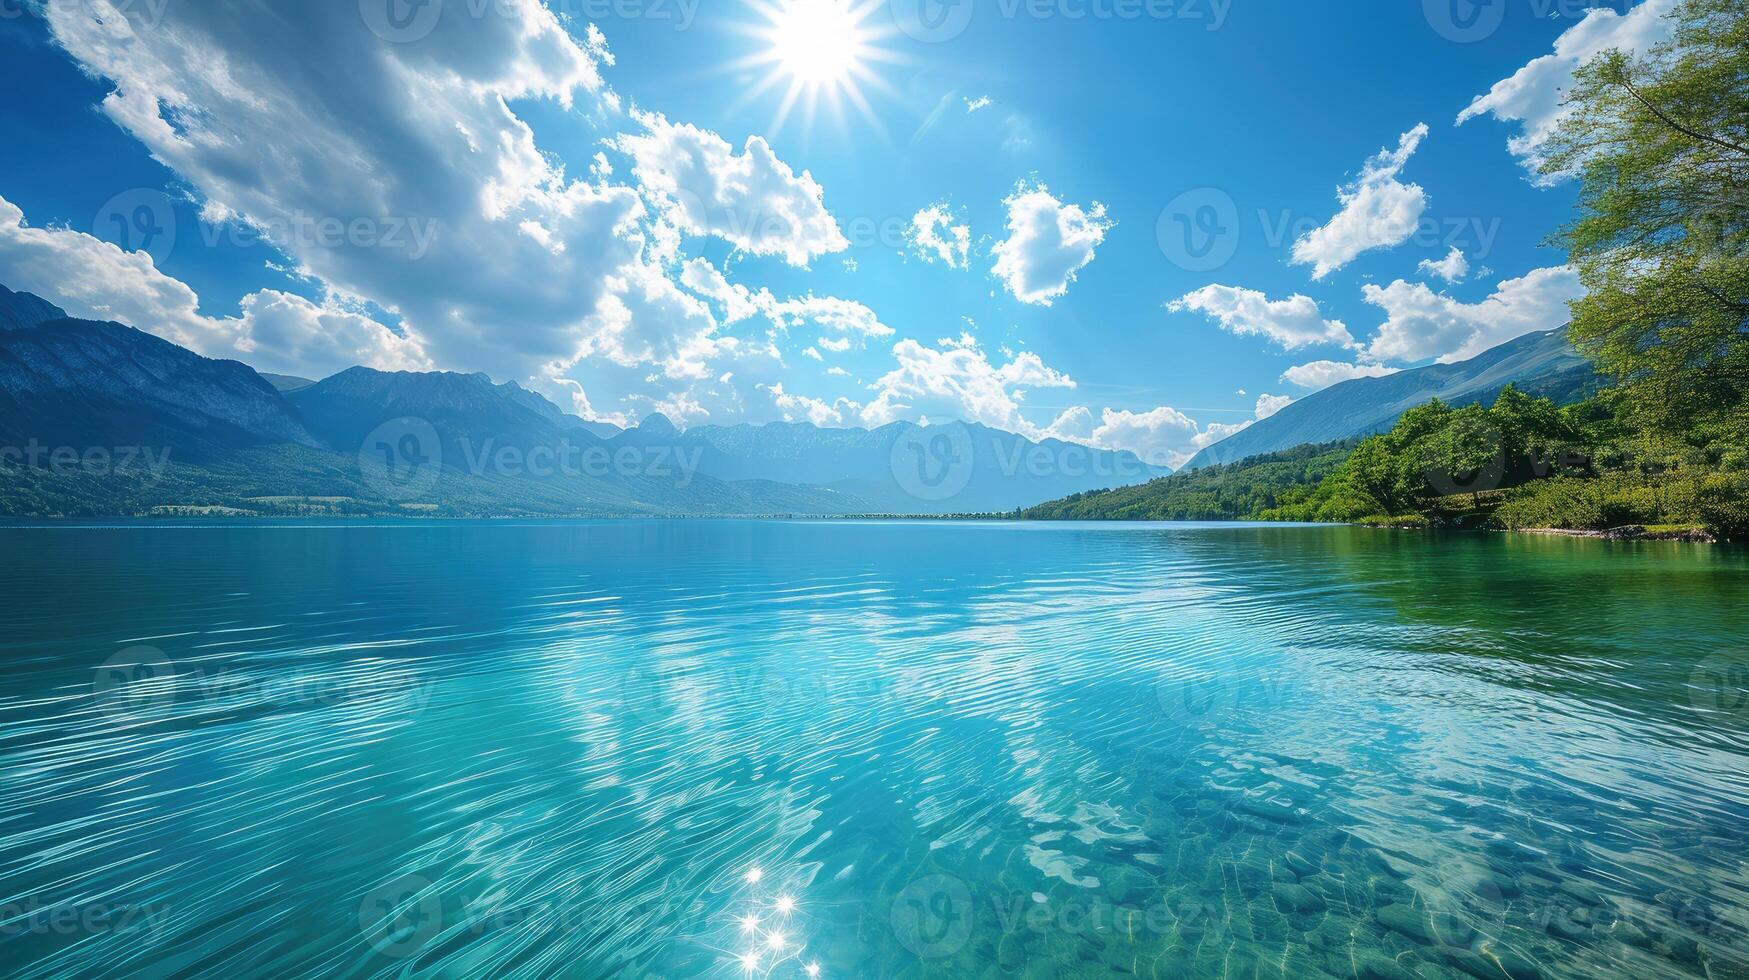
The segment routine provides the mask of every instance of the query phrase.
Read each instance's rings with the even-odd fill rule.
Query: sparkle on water
[[[420,523],[335,528],[223,526],[0,529],[0,959],[8,976],[981,977],[1749,977],[1749,869],[1741,857],[1749,812],[1749,556],[1721,547],[1502,536],[1437,537],[1345,528],[657,521],[610,524]]]

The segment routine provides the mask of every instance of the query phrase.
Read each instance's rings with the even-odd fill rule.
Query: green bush
[[[1398,516],[1380,515],[1376,514],[1358,519],[1353,522],[1359,525],[1371,527],[1425,530],[1431,527],[1432,523],[1426,516],[1415,514]]]
[[[1577,530],[1592,530],[1606,527],[1603,509],[1603,495],[1593,481],[1563,477],[1535,482],[1513,490],[1495,512],[1494,521],[1507,529],[1550,528]]]
[[[1698,509],[1701,522],[1708,532],[1721,540],[1745,543],[1749,543],[1749,477],[1741,474],[1715,475],[1702,481],[1698,494]]]
[[[1655,492],[1647,488],[1638,488],[1630,490],[1615,492],[1604,497],[1598,508],[1601,525],[1607,528],[1660,523],[1661,512]]]

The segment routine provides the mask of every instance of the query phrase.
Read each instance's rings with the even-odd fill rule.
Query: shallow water
[[[1749,651],[1749,556],[1701,546],[1505,536],[1435,537],[1344,528],[749,522],[0,529],[0,972],[16,976],[490,975],[808,977],[1063,977],[1749,976]]]

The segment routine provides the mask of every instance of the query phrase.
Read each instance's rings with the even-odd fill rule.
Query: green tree
[[[1686,431],[1698,419],[1740,416],[1749,388],[1749,142],[1749,0],[1685,0],[1671,14],[1672,40],[1638,56],[1606,50],[1578,71],[1544,169],[1551,176],[1576,173],[1580,180],[1578,217],[1555,236],[1569,252],[1589,293],[1574,305],[1571,337],[1627,389],[1640,424],[1665,431]]]

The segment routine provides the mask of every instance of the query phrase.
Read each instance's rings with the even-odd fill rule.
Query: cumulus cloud
[[[946,204],[935,204],[921,210],[914,215],[905,233],[906,240],[914,254],[929,262],[939,261],[951,268],[964,269],[968,267],[971,242],[971,229],[963,223],[957,223],[953,213]]]
[[[442,5],[426,37],[392,44],[363,28],[357,5],[246,0],[223,4],[172,4],[155,9],[96,0],[45,5],[52,36],[84,69],[112,85],[102,110],[183,180],[211,220],[251,226],[334,296],[365,298],[392,312],[439,364],[519,378],[576,349],[586,321],[623,270],[644,260],[646,242],[636,229],[644,211],[635,191],[570,180],[536,145],[532,130],[510,105],[540,99],[597,119],[615,110],[599,71],[609,57],[598,30],[575,39],[544,4],[495,5],[476,18],[460,4]],[[367,241],[302,233],[315,221],[386,226],[405,221],[436,229],[426,249],[373,236]]]
[[[431,363],[419,343],[337,302],[314,303],[302,297],[273,290],[260,290],[243,298],[238,317],[216,318],[201,315],[199,296],[184,283],[159,271],[147,253],[125,251],[110,243],[70,229],[31,227],[19,207],[0,197],[0,267],[10,288],[39,294],[80,318],[117,321],[159,336],[207,356],[244,360],[260,370],[320,378],[359,364],[391,371],[428,368]]]
[[[1258,397],[1255,409],[1255,418],[1260,421],[1270,417],[1289,405],[1295,400],[1292,396],[1282,395],[1263,394]]]
[[[1411,238],[1429,201],[1420,185],[1402,183],[1397,177],[1429,131],[1424,122],[1401,136],[1396,150],[1383,149],[1365,163],[1358,179],[1337,191],[1342,208],[1327,224],[1300,237],[1292,247],[1293,263],[1314,265],[1313,279],[1321,279],[1352,261],[1358,255],[1371,249],[1395,246]]]
[[[1576,270],[1562,266],[1535,270],[1522,277],[1501,282],[1490,296],[1478,303],[1465,303],[1433,291],[1424,284],[1398,280],[1385,287],[1369,284],[1363,287],[1363,300],[1384,310],[1387,318],[1365,352],[1368,360],[1413,362],[1432,357],[1443,363],[1463,360],[1524,334],[1557,328],[1569,320],[1568,303],[1584,294]]]
[[[1107,219],[1104,206],[1096,201],[1088,208],[1059,201],[1042,183],[1022,184],[1006,199],[1008,237],[993,248],[996,261],[992,271],[1013,296],[1027,303],[1049,306],[1055,298],[1064,295],[1080,270],[1093,261],[1096,249],[1115,223]]]
[[[821,399],[795,395],[787,392],[780,381],[769,385],[758,386],[768,392],[785,421],[793,422],[804,420],[820,427],[841,427],[845,425],[847,416],[858,411],[860,407],[850,399],[840,398],[831,404]]]
[[[1340,382],[1362,377],[1380,377],[1395,373],[1399,369],[1383,365],[1350,363],[1329,360],[1319,360],[1291,367],[1281,375],[1281,380],[1311,390],[1320,390]]]
[[[1146,412],[1106,409],[1102,412],[1100,423],[1091,433],[1091,443],[1102,448],[1131,451],[1149,464],[1179,467],[1193,455],[1203,432],[1194,419],[1171,407],[1159,407]]]
[[[1215,320],[1222,328],[1238,335],[1254,335],[1267,337],[1288,351],[1319,343],[1332,343],[1351,347],[1355,340],[1341,321],[1324,318],[1316,301],[1298,293],[1282,300],[1271,300],[1261,291],[1212,283],[1169,303],[1166,308],[1174,312],[1199,312]]]
[[[774,328],[785,331],[811,326],[841,336],[821,340],[820,346],[833,351],[842,351],[851,347],[851,339],[883,338],[894,335],[894,329],[881,321],[873,309],[857,301],[828,296],[807,295],[780,300],[767,289],[752,290],[743,285],[730,282],[724,274],[705,259],[692,259],[685,263],[681,276],[682,283],[695,293],[716,303],[723,312],[725,323],[734,324],[758,314],[767,318]]]
[[[1072,389],[1077,386],[1072,378],[1047,366],[1035,353],[1022,351],[1002,365],[993,364],[971,336],[966,335],[933,348],[909,339],[899,341],[892,350],[898,365],[873,384],[876,396],[859,410],[866,424],[879,425],[903,418],[950,417],[979,422],[1034,438],[1042,438],[1044,431],[1024,417],[1020,408],[1028,390],[1044,388]]]
[[[1439,260],[1422,260],[1418,265],[1418,271],[1424,274],[1440,278],[1449,283],[1461,282],[1469,273],[1469,262],[1460,248],[1453,246],[1444,258]]]
[[[1552,183],[1562,175],[1541,176],[1547,142],[1569,109],[1563,105],[1564,93],[1572,87],[1574,71],[1597,54],[1612,49],[1640,53],[1671,37],[1672,23],[1667,17],[1678,0],[1646,0],[1623,14],[1604,6],[1593,7],[1580,21],[1557,37],[1552,53],[1535,58],[1508,77],[1494,84],[1488,93],[1477,97],[1456,117],[1459,125],[1482,115],[1492,115],[1499,121],[1519,123],[1519,133],[1508,140],[1508,150],[1535,174],[1538,183]]]
[[[799,176],[777,156],[761,136],[749,136],[739,154],[718,135],[689,124],[676,124],[657,114],[639,114],[645,133],[619,136],[614,145],[633,160],[633,174],[643,192],[667,220],[689,235],[713,235],[755,255],[777,255],[793,266],[805,267],[817,256],[844,250],[850,244],[825,206],[823,189],[805,169]]]

